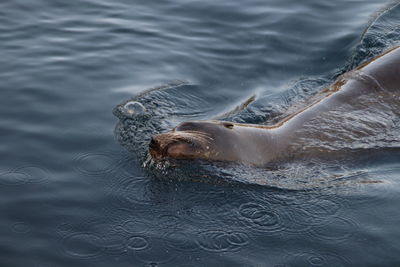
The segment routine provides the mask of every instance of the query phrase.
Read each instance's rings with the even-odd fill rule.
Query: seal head
[[[226,161],[228,157],[232,161],[237,160],[236,156],[234,143],[236,138],[236,134],[233,129],[235,125],[229,122],[217,121],[188,121],[180,124],[169,132],[159,134],[152,137],[149,146],[149,152],[153,159],[159,159],[165,158],[176,159],[190,159],[197,158],[209,160],[221,160]]]

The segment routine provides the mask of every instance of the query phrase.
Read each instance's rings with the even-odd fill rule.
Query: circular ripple
[[[170,232],[165,235],[164,238],[166,245],[171,247],[180,251],[196,251],[200,249],[198,247],[194,240],[195,238],[190,235],[183,232],[173,231],[175,232]]]
[[[308,261],[311,265],[316,266],[323,266],[325,262],[325,258],[324,258],[320,256],[310,256],[308,259]]]
[[[134,236],[129,238],[126,244],[127,248],[131,249],[132,250],[143,250],[147,248],[149,244],[146,238],[138,236]]]
[[[10,172],[5,172],[0,174],[0,184],[7,185],[18,185],[26,183],[29,179],[28,175],[26,175],[26,174],[14,171],[8,171]]]
[[[139,250],[135,250],[135,251],[134,255],[141,261],[149,265],[153,264],[157,264],[155,265],[160,264],[166,263],[172,260],[176,255],[176,253],[171,253],[171,251],[169,247],[165,246],[165,244],[161,239],[157,238],[146,238],[147,243],[148,241],[148,246],[144,249]]]
[[[168,230],[173,230],[180,229],[182,226],[181,218],[172,214],[164,214],[157,217],[157,226],[160,228]]]
[[[40,167],[34,166],[23,166],[12,170],[1,173],[0,174],[0,184],[7,185],[19,185],[29,183],[37,183],[42,181],[48,177],[48,171],[47,171]]]
[[[207,251],[214,252],[223,252],[236,251],[249,243],[249,239],[247,234],[239,232],[212,231],[208,231],[200,233],[196,241],[200,248]]]
[[[106,174],[112,172],[117,167],[119,162],[116,161],[112,154],[104,152],[98,152],[94,153],[87,153],[80,155],[75,159],[76,163],[76,167],[79,172],[90,175],[97,175]]]
[[[17,233],[23,234],[28,233],[31,231],[31,227],[27,224],[23,222],[18,222],[16,223],[12,226],[12,230]]]
[[[297,266],[333,266],[338,267],[343,266],[347,266],[348,263],[347,260],[339,255],[331,253],[308,251],[303,251],[299,252],[290,253],[290,254],[286,256],[286,261],[289,263],[288,266],[292,263]]]
[[[112,232],[110,232],[103,236],[104,244],[105,250],[104,248],[104,253],[110,254],[113,255],[121,255],[126,253],[127,251],[126,246],[127,248],[126,241],[127,243],[126,236],[118,233]]]
[[[91,233],[76,233],[71,235],[64,239],[63,246],[66,253],[71,256],[81,258],[89,258],[98,256],[102,252],[104,248],[103,246],[103,242],[102,238],[95,234]]]
[[[45,169],[41,167],[35,166],[24,166],[17,168],[16,171],[22,173],[26,174],[28,177],[28,178],[27,182],[32,183],[38,183],[48,178],[49,174],[49,172]]]
[[[357,227],[356,223],[349,219],[340,217],[335,217],[330,219],[328,224],[317,226],[312,228],[309,233],[313,236],[317,238],[325,241],[336,242],[341,242],[345,241],[349,239],[356,233]]]
[[[325,219],[327,218],[314,216],[308,212],[309,211],[303,208],[305,207],[290,207],[292,208],[288,208],[282,213],[283,223],[287,231],[294,232],[304,231],[309,229],[309,228],[313,226],[317,226],[322,224],[327,220]]]
[[[310,205],[309,209],[307,209],[309,213],[315,216],[322,216],[326,217],[335,215],[341,210],[342,206],[341,204],[332,200],[328,199],[319,198],[316,202],[311,205]]]
[[[148,231],[149,225],[145,223],[147,222],[131,219],[130,219],[126,221],[122,223],[122,224],[119,228],[123,230],[124,232],[129,233],[134,233],[139,234],[137,233],[142,233],[142,234]]]
[[[275,212],[256,203],[245,203],[240,206],[239,210],[239,214],[241,219],[246,221],[252,229],[256,229],[260,231],[267,232],[273,232],[278,231],[282,229],[280,218]]]
[[[150,189],[148,188],[149,184],[149,179],[144,177],[133,177],[120,186],[120,197],[129,202],[130,203],[134,203],[145,204],[149,203],[152,199],[150,194],[152,193]]]
[[[59,225],[58,225],[56,229],[56,230],[59,234],[64,236],[69,235],[75,232],[76,232],[76,231],[71,224],[67,223],[63,223]]]
[[[180,211],[179,209],[179,214],[183,220],[187,221],[191,224],[199,224],[203,225],[204,223],[208,223],[213,220],[215,221],[215,218],[212,218],[211,212],[209,209],[205,209],[202,205],[194,204],[188,207],[183,207]]]
[[[320,219],[320,221],[328,219],[334,216],[337,217],[343,209],[344,205],[346,204],[346,200],[343,198],[340,199],[336,196],[318,196],[308,199],[310,200],[300,202],[296,204],[297,209],[304,210],[309,216]]]

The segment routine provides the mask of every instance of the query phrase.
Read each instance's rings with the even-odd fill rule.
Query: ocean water
[[[399,192],[400,188],[399,153],[391,146],[354,164],[347,158],[321,169],[318,163],[309,167],[292,165],[283,172],[276,170],[271,178],[258,170],[223,166],[207,180],[179,179],[167,172],[145,166],[145,146],[151,132],[167,129],[182,120],[205,119],[227,111],[255,93],[257,100],[248,110],[232,120],[258,123],[269,119],[333,81],[336,77],[400,40],[397,3],[374,0],[299,1],[281,0],[235,2],[229,1],[115,1],[5,0],[0,3],[0,250],[0,267],[105,266],[212,266],[400,266]],[[159,116],[154,125],[134,123],[136,130],[127,141],[118,129],[118,119],[111,112],[115,107],[147,89],[170,84],[167,88],[144,95]],[[321,174],[338,175],[329,183]],[[196,171],[184,169],[179,178]]]

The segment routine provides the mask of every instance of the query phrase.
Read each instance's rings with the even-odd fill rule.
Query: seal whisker
[[[201,145],[205,145],[210,144],[210,143],[213,139],[212,137],[205,133],[197,131],[183,131],[181,132],[177,132],[169,133],[169,137],[171,141],[191,141],[200,143]]]

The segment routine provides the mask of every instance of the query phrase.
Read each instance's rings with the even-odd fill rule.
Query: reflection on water
[[[345,72],[398,41],[398,7],[390,8],[381,1],[257,1],[243,3],[200,1],[181,3],[171,0],[154,3],[143,1],[75,1],[43,0],[34,2],[4,1],[0,3],[1,98],[0,189],[0,266],[231,266],[395,266],[399,264],[399,232],[398,225],[399,181],[398,152],[392,149],[357,158],[344,158],[328,164],[315,161],[289,163],[269,170],[233,165],[187,164],[178,168],[171,165],[162,171],[152,166],[143,167],[148,139],[151,134],[169,129],[184,120],[209,118],[225,113],[255,93],[258,100],[242,112],[227,119],[239,122],[263,123],[284,116],[290,106],[299,104],[331,82],[336,75]],[[122,120],[116,127],[117,139],[130,153],[116,143],[114,137],[115,118],[110,112],[117,104],[136,95],[150,114]],[[392,134],[370,142],[385,147],[390,139],[396,141],[398,125],[393,120]],[[143,89],[166,83],[168,88],[140,94]],[[369,114],[378,124],[388,117],[371,110]],[[120,119],[132,114],[119,112],[118,108],[113,111]],[[141,106],[133,105],[129,109],[141,114]],[[347,119],[364,116],[349,113]]]

